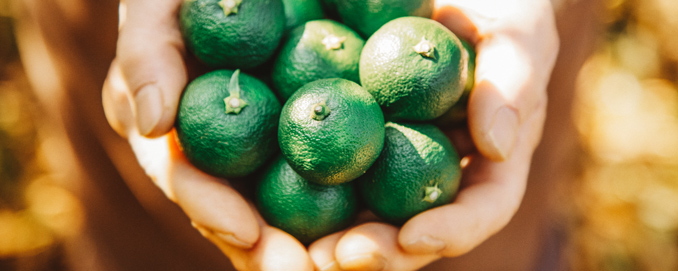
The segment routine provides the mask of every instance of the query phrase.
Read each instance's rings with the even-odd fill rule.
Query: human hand
[[[453,203],[423,212],[409,220],[400,228],[378,222],[368,222],[318,240],[308,248],[317,269],[324,270],[411,270],[420,268],[441,257],[454,257],[467,253],[504,227],[511,219],[517,210],[524,194],[532,155],[540,140],[546,112],[546,87],[557,55],[559,44],[552,7],[549,0],[481,0],[477,1],[437,0],[433,18],[451,29],[454,33],[476,45],[477,59],[475,86],[468,103],[468,129],[447,132],[462,156],[466,156],[461,190]]]
[[[266,224],[254,207],[228,181],[207,175],[191,165],[179,150],[171,132],[180,96],[188,80],[188,73],[201,69],[186,56],[184,44],[179,30],[178,13],[182,0],[128,0],[121,3],[121,24],[116,58],[111,66],[102,93],[106,117],[113,128],[121,135],[127,138],[140,164],[146,173],[168,198],[180,206],[192,222],[195,228],[230,258],[234,266],[239,270],[312,270],[313,266],[305,247],[290,235]]]

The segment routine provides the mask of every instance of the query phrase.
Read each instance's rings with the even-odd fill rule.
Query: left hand
[[[318,270],[413,270],[418,269],[442,257],[454,257],[467,253],[506,226],[516,212],[524,194],[533,153],[540,140],[546,113],[546,87],[557,56],[559,43],[552,7],[549,0],[437,0],[433,18],[452,30],[456,34],[476,45],[477,59],[475,87],[471,94],[468,110],[468,130],[447,132],[461,155],[468,157],[468,163],[463,169],[462,186],[455,202],[417,214],[400,228],[378,222],[369,222],[322,238],[309,247],[310,255]]]

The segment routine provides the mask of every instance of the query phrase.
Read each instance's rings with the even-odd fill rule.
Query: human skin
[[[532,155],[540,140],[546,112],[546,89],[558,50],[558,40],[552,8],[549,1],[465,1],[447,0],[437,2],[433,18],[474,44],[478,53],[475,86],[470,98],[468,118],[470,137],[463,131],[450,132],[452,140],[470,160],[463,173],[463,186],[457,198],[453,203],[421,213],[408,221],[400,228],[378,222],[368,222],[318,241],[309,248],[310,255],[320,270],[332,270],[335,266],[345,270],[415,270],[441,257],[455,257],[465,254],[503,228],[512,218],[519,206],[524,194]]]
[[[464,169],[463,187],[453,203],[421,213],[399,228],[384,223],[370,221],[318,240],[307,249],[287,234],[265,224],[251,204],[226,182],[207,175],[192,167],[172,145],[171,130],[179,98],[194,66],[188,63],[176,16],[181,0],[129,0],[123,2],[125,12],[120,30],[116,59],[111,66],[103,93],[104,106],[109,123],[119,133],[128,139],[141,165],[165,194],[183,209],[203,235],[218,246],[232,261],[237,269],[248,270],[282,267],[291,270],[333,269],[358,270],[411,270],[419,268],[441,257],[454,257],[466,253],[504,227],[515,213],[524,194],[532,155],[541,137],[546,111],[546,87],[558,50],[558,38],[550,2],[543,0],[493,0],[471,1],[451,0],[437,1],[434,18],[476,46],[477,60],[475,87],[469,100],[468,129],[448,132],[460,152],[470,158]]]

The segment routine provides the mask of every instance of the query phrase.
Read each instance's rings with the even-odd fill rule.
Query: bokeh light
[[[573,112],[581,143],[584,147],[583,173],[574,187],[567,192],[575,204],[567,213],[570,222],[567,254],[571,270],[658,270],[678,270],[678,169],[678,94],[677,83],[678,39],[671,33],[678,28],[678,2],[667,0],[607,0],[605,12],[602,17],[606,31],[601,36],[600,45],[581,70],[577,84],[577,98]]]
[[[561,187],[568,203],[560,207],[567,225],[565,257],[571,271],[678,271],[678,34],[678,0],[604,0],[604,12],[599,16],[605,30],[599,34],[599,45],[580,71],[573,113],[578,134],[584,153],[577,160],[581,161],[582,171],[577,180]],[[33,99],[14,41],[14,28],[10,0],[0,0],[0,113],[0,270],[54,270],[53,263],[61,260],[64,240],[80,232],[83,221],[82,206],[78,199],[53,176],[43,161],[56,159],[64,154],[48,135],[41,133],[40,110]],[[64,7],[65,11],[78,13],[80,9]],[[48,62],[42,69],[52,69]],[[124,15],[125,5],[119,9]]]

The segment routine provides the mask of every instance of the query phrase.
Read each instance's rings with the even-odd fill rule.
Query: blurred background
[[[11,0],[0,0],[0,270],[66,270],[61,260],[62,244],[61,239],[68,235],[77,234],[81,217],[78,200],[69,192],[54,181],[54,176],[47,169],[45,162],[46,155],[60,155],[46,150],[41,145],[51,138],[41,129],[45,124],[41,117],[44,113],[38,105],[25,74],[18,54],[15,36],[15,20]]]
[[[578,76],[576,98],[573,110],[578,139],[582,149],[576,160],[581,170],[574,174],[575,178],[558,187],[558,211],[565,229],[564,252],[569,270],[616,271],[646,270],[651,271],[678,270],[678,34],[678,4],[673,0],[605,0],[600,19],[602,25],[594,52],[585,63]],[[63,260],[64,238],[78,233],[82,220],[82,203],[56,180],[64,176],[54,176],[45,163],[46,157],[60,156],[60,152],[44,143],[53,139],[45,132],[41,109],[33,96],[18,54],[15,38],[15,16],[9,0],[0,0],[0,270],[67,270]]]
[[[678,36],[673,34],[678,27],[678,2],[671,0],[606,0],[604,12],[601,17],[604,27],[594,54],[589,58],[579,73],[574,111],[575,123],[584,152],[579,159],[583,170],[573,186],[564,189],[563,213],[569,222],[568,259],[572,270],[678,270],[678,151]]]

